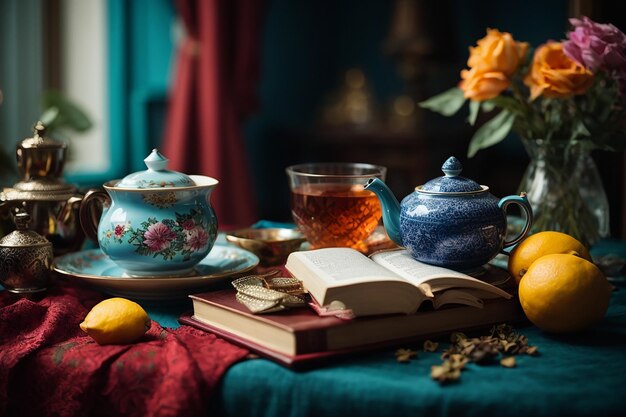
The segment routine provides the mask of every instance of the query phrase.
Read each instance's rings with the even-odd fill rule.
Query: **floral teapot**
[[[526,236],[532,224],[532,210],[524,193],[519,196],[509,196],[499,199],[489,193],[489,188],[470,179],[459,176],[462,170],[462,165],[455,157],[451,157],[441,166],[445,176],[436,178],[417,188],[399,204],[390,189],[379,179],[371,179],[364,187],[376,193],[383,207],[383,222],[389,236],[393,241],[407,249],[413,258],[426,263],[458,270],[469,271],[480,267],[497,255],[502,249],[515,245]],[[518,204],[525,214],[526,220],[523,229],[519,235],[510,241],[505,241],[507,221],[505,211],[509,204]]]
[[[188,175],[166,169],[168,160],[155,149],[144,161],[149,169],[128,175],[124,179],[109,181],[103,185],[105,191],[91,190],[85,195],[79,211],[81,224],[87,236],[98,242],[103,253],[132,276],[174,276],[190,274],[194,268],[211,250],[217,237],[217,220],[210,203],[210,193],[219,182],[214,178],[198,175]],[[99,220],[93,202],[100,201],[104,207]]]

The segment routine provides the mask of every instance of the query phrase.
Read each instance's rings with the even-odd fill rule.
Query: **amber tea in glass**
[[[351,247],[361,250],[365,250],[363,241],[369,237],[379,223],[382,213],[379,201],[375,194],[362,188],[368,179],[376,177],[385,180],[386,168],[376,165],[353,163],[316,163],[298,165],[287,168],[290,183],[292,216],[297,226],[314,248],[331,247]]]

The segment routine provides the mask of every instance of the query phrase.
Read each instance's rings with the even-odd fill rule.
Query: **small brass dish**
[[[229,232],[226,236],[227,241],[244,249],[248,250],[258,256],[262,265],[275,265],[284,263],[290,253],[299,250],[302,243],[306,241],[303,235],[295,229],[281,228],[269,228],[261,229],[247,228]]]

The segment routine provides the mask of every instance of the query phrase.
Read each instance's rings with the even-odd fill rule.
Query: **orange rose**
[[[516,42],[509,33],[503,33],[493,29],[487,29],[487,36],[479,40],[476,47],[470,47],[470,56],[467,63],[470,69],[461,71],[462,80],[458,86],[464,91],[465,98],[477,101],[484,101],[495,97],[510,86],[510,78],[515,72],[525,56],[529,45],[524,42]]]
[[[481,71],[500,72],[509,77],[514,74],[520,64],[524,59],[528,49],[528,43],[524,42],[516,42],[510,33],[505,32],[501,32],[495,29],[487,29],[487,36],[477,41],[477,47],[470,47],[470,56],[467,63],[470,68],[475,68]]]
[[[537,48],[533,60],[531,69],[528,75],[524,78],[524,83],[530,87],[531,91],[531,99],[533,100],[542,95],[549,98],[559,98],[582,94],[593,84],[593,74],[589,71],[565,55],[562,43],[554,42],[549,42]]]
[[[462,80],[459,85],[459,88],[464,91],[464,97],[476,101],[484,101],[495,97],[510,86],[510,80],[503,72],[482,72],[473,67],[470,71],[464,69],[461,73]]]

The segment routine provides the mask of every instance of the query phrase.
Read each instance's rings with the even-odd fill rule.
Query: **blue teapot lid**
[[[175,171],[166,170],[169,160],[162,155],[157,149],[153,149],[150,155],[144,159],[144,161],[148,169],[144,171],[136,172],[128,175],[115,185],[116,187],[137,189],[187,187],[197,185],[188,175]]]
[[[482,191],[484,188],[473,180],[460,176],[462,169],[462,165],[458,159],[453,156],[446,160],[442,166],[442,171],[444,172],[445,176],[438,177],[429,181],[425,184],[418,188],[418,191],[423,191],[437,193],[452,193],[471,192]]]

